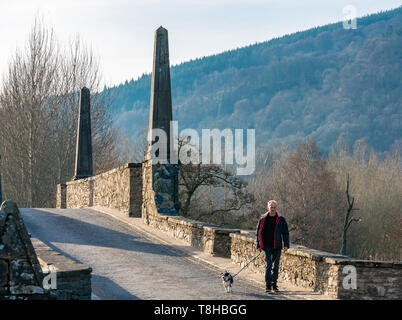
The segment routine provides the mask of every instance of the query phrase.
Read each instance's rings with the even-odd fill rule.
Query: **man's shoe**
[[[266,287],[265,293],[266,292],[267,293],[271,293],[272,291],[272,287]]]
[[[272,290],[277,293],[279,292],[279,288],[275,285],[273,287],[272,285]]]

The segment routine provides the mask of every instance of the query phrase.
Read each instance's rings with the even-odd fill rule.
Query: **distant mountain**
[[[344,135],[351,143],[362,138],[377,151],[387,151],[393,144],[402,142],[402,7],[357,19],[357,29],[344,29],[341,22],[296,33],[260,43],[183,63],[171,68],[173,107],[173,118],[179,121],[179,130],[186,128],[255,128],[257,145],[271,146],[283,141],[293,144],[307,137],[313,138],[323,152],[327,152],[340,135]],[[114,98],[112,111],[116,117],[116,123],[133,134],[148,126],[151,83],[151,74],[146,74],[139,78],[108,89]]]

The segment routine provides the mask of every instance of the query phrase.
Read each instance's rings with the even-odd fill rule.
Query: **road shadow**
[[[132,294],[108,278],[102,276],[96,275],[92,275],[92,292],[102,300],[141,300],[140,298]]]
[[[130,234],[130,232],[136,233],[127,229],[127,233],[114,230],[112,224],[110,228],[82,221],[78,219],[61,215],[38,209],[21,209],[21,214],[28,230],[33,236],[39,239],[51,247],[52,242],[105,247],[145,253],[168,256],[185,256],[185,254],[180,253],[160,244],[154,244],[140,234],[136,235]]]
[[[273,300],[274,300],[279,297],[277,296],[265,294],[261,294],[248,292],[236,292],[234,291],[233,295],[245,296],[245,297],[249,298],[251,297],[255,299]]]
[[[282,290],[281,289],[280,294],[287,295],[299,295],[301,296],[305,295],[312,296],[316,295],[318,296],[322,296],[322,293],[318,292],[310,291],[296,291]]]
[[[91,292],[97,296],[102,300],[141,300],[138,297],[132,294],[123,288],[113,281],[108,278],[91,273]],[[67,258],[79,264],[86,264],[78,259],[72,256],[68,253],[55,246],[51,242],[43,241],[48,247],[57,252],[61,254]]]

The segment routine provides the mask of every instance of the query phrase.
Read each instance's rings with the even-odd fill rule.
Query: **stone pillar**
[[[171,161],[171,155],[170,126],[173,119],[172,112],[172,106],[170,72],[168,42],[168,31],[162,27],[155,30],[154,47],[153,68],[152,79],[150,109],[149,133],[148,140],[148,152],[144,162],[150,161],[153,165],[148,168],[153,169],[144,174],[151,174],[149,181],[152,185],[157,212],[161,214],[172,215],[178,215],[178,164]],[[166,145],[161,145],[159,140],[153,142],[151,132],[155,129],[159,129],[164,131],[167,138]],[[156,153],[157,158],[163,160],[158,163],[153,156],[152,147],[157,141],[161,147]]]
[[[74,180],[82,179],[93,176],[92,146],[91,126],[90,111],[90,94],[89,89],[84,87],[80,92],[80,98],[79,102],[77,135],[76,152],[75,171]]]
[[[170,79],[169,53],[168,44],[168,31],[162,27],[155,30],[154,47],[153,68],[151,90],[150,115],[149,130],[156,129],[162,129],[165,133],[169,139],[170,131],[170,122],[173,120],[172,111],[171,84]],[[167,139],[166,155],[161,153],[159,156],[166,156],[170,163],[170,141]],[[151,137],[148,142],[148,145],[152,144]]]
[[[67,185],[65,184],[59,184],[57,185],[56,200],[56,208],[60,208],[63,209],[67,208]]]

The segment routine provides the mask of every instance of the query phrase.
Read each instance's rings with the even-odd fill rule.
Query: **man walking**
[[[289,235],[287,222],[283,216],[277,211],[278,205],[275,200],[270,200],[267,205],[268,212],[265,213],[260,219],[257,226],[257,249],[264,250],[265,254],[266,266],[265,278],[266,286],[266,292],[270,293],[279,291],[277,284],[280,257],[282,248],[282,240],[283,242],[283,248],[286,253],[289,247]]]

